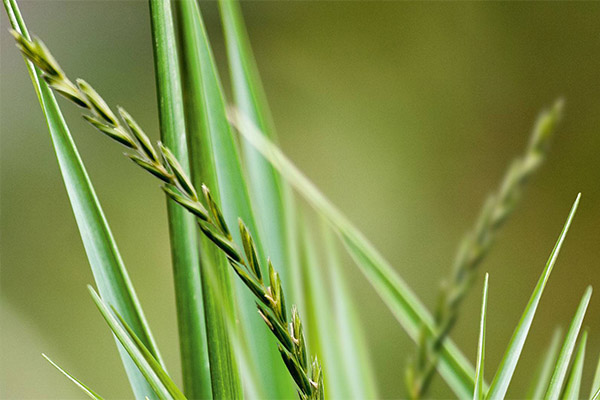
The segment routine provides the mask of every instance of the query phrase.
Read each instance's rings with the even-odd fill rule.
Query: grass
[[[487,313],[489,275],[485,279],[476,365],[472,365],[448,336],[461,310],[461,305],[500,229],[515,207],[527,180],[538,170],[546,156],[549,142],[562,114],[562,100],[540,116],[525,154],[512,163],[499,189],[488,199],[475,225],[459,247],[452,275],[440,295],[439,307],[432,314],[368,239],[290,162],[276,144],[276,136],[238,3],[232,0],[219,1],[236,104],[228,107],[198,4],[194,1],[149,1],[162,141],[155,145],[131,115],[121,107],[112,108],[89,83],[81,79],[71,80],[40,39],[29,36],[15,0],[3,0],[18,46],[23,54],[46,119],[98,291],[90,287],[92,298],[114,336],[136,399],[233,398],[288,398],[295,395],[302,399],[378,397],[368,353],[339,264],[336,237],[418,348],[417,355],[406,372],[408,397],[424,398],[437,370],[456,398],[505,399],[543,293],[580,202],[578,196],[490,384],[484,379],[490,363],[485,363],[486,321],[494,316]],[[92,186],[52,90],[83,110],[83,118],[95,129],[127,149],[127,157],[157,179],[166,194],[183,377],[182,388],[173,381],[155,343]],[[530,393],[550,399],[580,397],[588,332],[579,335],[592,290],[586,290],[555,361],[560,339],[554,339]],[[294,200],[293,189],[318,213],[323,224],[319,235]],[[102,397],[48,358],[49,362],[93,399]],[[600,372],[596,373],[589,398],[599,397]],[[238,148],[236,130],[243,140]]]

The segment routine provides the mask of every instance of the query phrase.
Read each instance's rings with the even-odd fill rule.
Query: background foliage
[[[539,173],[481,269],[492,273],[488,307],[486,365],[494,370],[561,227],[565,213],[578,190],[583,193],[583,201],[537,315],[511,390],[522,392],[521,384],[533,374],[534,357],[547,342],[556,320],[567,324],[587,283],[599,287],[600,275],[597,268],[600,207],[598,114],[600,50],[599,5],[590,3],[561,4],[460,4],[299,2],[295,3],[247,2],[242,6],[283,149],[332,200],[349,215],[431,307],[440,277],[447,275],[460,237],[471,225],[486,194],[497,184],[510,160],[524,148],[537,112],[561,94],[566,100],[565,117],[557,133],[548,162]],[[1,45],[1,245],[1,397],[38,397],[51,392],[57,397],[79,397],[79,393],[40,357],[42,351],[51,352],[53,359],[108,397],[124,397],[130,392],[111,339],[100,317],[73,319],[73,315],[93,315],[95,309],[84,287],[92,279],[33,90],[12,39],[2,28]],[[147,2],[29,1],[20,5],[31,29],[42,37],[67,71],[88,78],[110,103],[124,105],[156,140],[158,124]],[[82,123],[75,108],[63,107],[167,365],[179,365],[166,218],[162,196],[152,181]],[[382,397],[403,394],[401,372],[413,345],[348,258],[344,261],[365,325]],[[475,357],[482,278],[467,300],[453,338],[473,361]],[[216,3],[201,3],[223,79],[228,77]],[[600,305],[592,299],[586,324],[590,326],[589,359],[597,357]],[[594,368],[585,368],[584,385],[588,385]],[[85,350],[95,355],[94,361],[80,356]],[[8,27],[3,13],[1,27]]]

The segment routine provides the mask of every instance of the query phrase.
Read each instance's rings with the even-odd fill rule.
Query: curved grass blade
[[[159,353],[126,270],[109,227],[94,190],[55,98],[48,86],[41,78],[41,73],[29,62],[25,62],[30,75],[46,120],[60,169],[93,275],[102,298],[114,305],[152,354],[162,363]],[[154,397],[149,386],[123,348],[117,345],[135,396],[142,399],[147,394]],[[11,24],[14,30],[29,40],[29,35],[15,0],[3,0]]]
[[[594,398],[594,395],[597,395],[600,391],[600,358],[599,358],[597,367],[596,368],[596,372],[595,372],[591,388],[590,394],[590,398]]]
[[[207,334],[204,315],[203,294],[200,273],[200,261],[197,246],[198,241],[195,220],[186,210],[179,206],[172,200],[167,198],[167,203],[177,314],[182,371],[185,393],[192,398],[210,398],[212,394],[207,344]],[[150,4],[157,91],[158,96],[161,140],[181,163],[185,173],[188,173],[188,155],[182,93],[174,28],[170,0],[151,0]]]
[[[485,348],[486,321],[489,274],[486,272],[484,284],[482,306],[481,311],[480,328],[477,357],[475,381],[475,387],[473,399],[476,400],[482,400],[485,398],[485,394],[483,390],[484,382],[484,370]]]
[[[532,386],[527,395],[526,398],[533,399],[542,399],[547,390],[558,353],[560,344],[561,334],[561,329],[557,328],[554,333],[550,345],[546,351],[544,358]]]
[[[173,382],[158,362],[143,344],[114,308],[111,311],[90,285],[88,288],[94,302],[112,331],[136,364],[142,374],[160,399],[170,399],[183,400],[185,397]],[[118,319],[113,315],[114,311],[117,315]]]
[[[217,71],[198,5],[194,0],[186,0],[173,4],[177,7],[181,7],[181,29],[187,40],[193,41],[194,45],[185,48],[189,50],[183,53],[182,66],[186,74],[197,74],[195,79],[201,86],[195,90],[195,104],[198,114],[198,118],[203,124],[203,129],[189,138],[197,143],[189,146],[195,158],[197,149],[202,152],[199,159],[192,159],[193,163],[205,168],[214,168],[213,172],[218,185],[213,187],[215,200],[221,203],[226,224],[230,226],[237,226],[238,217],[242,219],[253,233],[259,260],[264,261],[266,257],[262,241],[263,233],[256,224],[238,153],[230,127],[226,117],[225,102]],[[293,385],[282,363],[269,330],[257,316],[253,298],[240,281],[236,281],[237,294],[239,298],[240,319],[243,327],[247,327],[248,342],[252,344],[252,361],[258,362],[256,368],[263,372],[256,375],[265,378],[266,395],[271,398],[291,397],[294,392]],[[236,230],[230,232],[239,248],[243,248],[240,233]],[[267,277],[267,271],[263,268],[262,274]]]
[[[571,358],[580,329],[592,294],[592,288],[588,287],[586,290],[568,330],[567,334],[551,379],[550,384],[545,396],[545,400],[554,400],[559,399]]]
[[[101,396],[96,393],[91,389],[83,383],[66,371],[59,366],[54,362],[46,355],[42,353],[42,356],[53,366],[63,374],[76,385],[89,397],[94,400],[103,400]]]
[[[430,313],[408,286],[395,272],[391,266],[362,234],[287,158],[273,143],[268,140],[246,116],[234,110],[230,114],[230,120],[238,130],[279,172],[328,222],[339,236],[349,253],[367,278],[413,340],[418,340],[423,326],[431,332],[433,328],[433,319]],[[439,371],[450,387],[459,398],[471,398],[474,390],[474,369],[465,357],[451,341],[445,341],[440,357]]]
[[[487,399],[503,399],[505,395],[517,364],[538,306],[540,299],[553,268],[578,206],[581,195],[579,194],[574,203],[560,235],[550,255],[545,268],[540,277],[529,301],[515,330],[493,380],[487,395]]]
[[[584,331],[582,335],[576,356],[568,378],[565,390],[562,396],[563,399],[572,400],[578,400],[581,387],[582,374],[584,362],[588,332]]]

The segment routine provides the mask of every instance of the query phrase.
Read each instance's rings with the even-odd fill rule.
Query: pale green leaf
[[[485,398],[484,387],[484,370],[485,348],[486,320],[487,306],[488,290],[489,274],[486,273],[485,277],[480,322],[480,331],[479,335],[475,379],[475,387],[473,399],[476,400],[481,400]]]
[[[550,345],[544,353],[544,357],[538,372],[526,397],[532,399],[542,399],[548,387],[558,353],[560,344],[561,334],[561,329],[557,328],[553,335]]]
[[[568,400],[578,400],[581,387],[582,375],[584,363],[586,346],[588,333],[585,330],[582,335],[578,349],[572,366],[562,398]]]
[[[560,235],[550,255],[545,268],[540,277],[528,303],[512,336],[488,392],[487,399],[503,399],[505,396],[524,345],[543,292],[554,266],[567,233],[579,204],[580,196],[579,194],[574,203]]]
[[[184,396],[158,362],[143,344],[119,314],[113,315],[116,311],[113,307],[112,312],[104,301],[98,295],[91,286],[88,286],[92,298],[113,333],[125,349],[139,369],[142,374],[153,390],[160,399],[175,399],[180,400],[186,398]],[[150,396],[149,392],[144,396]]]
[[[590,398],[594,398],[594,395],[598,395],[600,391],[600,357],[599,357],[597,365],[596,370],[592,384],[590,394]]]
[[[576,341],[592,294],[592,288],[588,287],[586,290],[573,319],[570,325],[561,350],[551,379],[550,384],[545,396],[545,400],[555,400],[559,398],[561,393],[564,381],[566,377],[572,354],[575,348]]]
[[[97,400],[102,400],[102,397],[96,393],[86,385],[69,373],[52,361],[49,357],[42,353],[42,356],[53,366],[63,374],[83,391],[86,395],[92,399]]]

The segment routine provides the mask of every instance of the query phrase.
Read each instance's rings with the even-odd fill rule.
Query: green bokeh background
[[[509,394],[522,394],[556,325],[567,325],[587,284],[600,287],[600,163],[599,110],[600,88],[600,3],[454,3],[267,1],[243,3],[243,9],[284,152],[358,225],[431,308],[440,279],[448,273],[459,238],[471,225],[487,193],[496,186],[511,159],[523,151],[537,113],[561,95],[566,99],[566,115],[554,141],[548,161],[536,178],[481,269],[490,272],[487,366],[489,380],[577,194],[583,192],[582,203],[542,302]],[[131,396],[112,338],[84,288],[92,278],[54,156],[44,120],[22,61],[7,30],[7,18],[2,12],[0,33],[1,191],[1,288],[0,397],[5,398],[82,398],[81,394],[39,356],[44,352],[103,395],[113,399]],[[145,1],[21,1],[22,10],[31,31],[42,37],[69,75],[85,77],[113,104],[123,104],[157,138],[157,118],[148,9]],[[179,380],[176,322],[164,200],[155,182],[124,158],[120,150],[83,123],[76,109],[61,101],[68,121],[162,352],[174,376]],[[405,361],[415,347],[349,259],[345,266],[366,332],[382,398],[402,397]],[[467,300],[452,336],[471,360],[475,359],[481,280]],[[594,296],[585,323],[591,331],[583,390],[587,394],[600,347],[600,299]],[[227,87],[226,62],[216,3],[202,2],[210,36]],[[449,393],[438,378],[431,394],[441,398]]]

